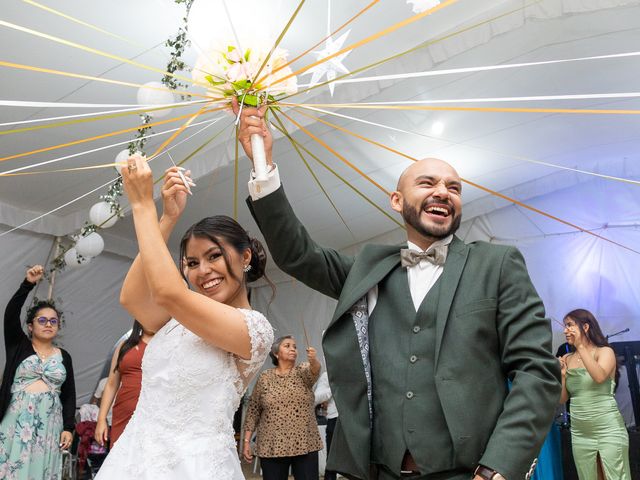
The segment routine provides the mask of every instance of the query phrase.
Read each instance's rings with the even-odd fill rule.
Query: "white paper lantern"
[[[102,228],[109,228],[117,222],[118,218],[117,214],[111,211],[111,205],[106,202],[102,201],[93,205],[90,210],[89,216],[92,223]]]
[[[84,257],[79,257],[77,252],[75,248],[70,248],[64,255],[64,259],[66,266],[73,269],[82,267],[88,265],[92,258]]]
[[[175,103],[175,99],[173,93],[166,88],[161,82],[147,82],[138,90],[137,99],[138,104],[145,106],[154,105],[162,105]],[[160,118],[168,115],[172,111],[171,107],[167,109],[145,112],[149,115],[155,118]]]
[[[104,247],[104,240],[97,232],[93,232],[88,235],[83,237],[80,237],[76,243],[75,247],[77,254],[78,254],[84,257],[96,257],[103,251]]]

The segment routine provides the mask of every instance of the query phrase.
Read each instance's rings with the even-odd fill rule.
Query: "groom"
[[[366,245],[354,258],[316,244],[296,217],[280,184],[278,169],[271,161],[272,137],[262,121],[263,109],[243,108],[239,137],[247,155],[252,158],[250,134],[263,135],[270,172],[268,181],[249,181],[249,206],[278,267],[316,290],[338,300],[336,310],[322,342],[331,386],[339,414],[328,466],[351,479],[470,480],[520,480],[526,477],[549,429],[560,393],[560,369],[551,352],[551,331],[542,303],[530,281],[523,258],[515,248],[479,242],[466,245],[454,235],[461,222],[461,179],[450,165],[438,159],[427,159],[414,163],[403,172],[390,199],[392,209],[403,216],[409,241],[402,246]]]

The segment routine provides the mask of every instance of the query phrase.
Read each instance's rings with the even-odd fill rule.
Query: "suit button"
[[[410,362],[413,363],[415,363],[417,361],[418,357],[416,355],[412,355],[410,358]]]
[[[421,329],[420,326],[414,326],[413,328],[413,332],[416,333],[420,332]]]
[[[414,393],[412,391],[408,391],[406,394],[406,398],[408,399],[412,399],[414,397]]]

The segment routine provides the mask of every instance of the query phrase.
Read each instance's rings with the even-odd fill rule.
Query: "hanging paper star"
[[[308,70],[305,74],[313,74],[309,86],[314,87],[326,75],[327,81],[335,80],[337,73],[348,74],[349,70],[342,63],[350,52],[348,51],[334,57]],[[317,60],[321,60],[341,50],[344,43],[351,30],[349,30],[334,41],[331,37],[327,39],[323,50],[313,52]],[[329,83],[330,94],[333,96],[335,85],[334,83]]]

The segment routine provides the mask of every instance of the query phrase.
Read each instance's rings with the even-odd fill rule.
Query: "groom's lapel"
[[[453,240],[449,246],[447,257],[442,274],[440,278],[440,285],[436,323],[435,365],[437,365],[440,349],[446,325],[457,288],[465,266],[469,251],[469,247],[464,244],[461,240],[454,236]]]
[[[362,253],[358,255],[343,288],[331,322],[330,326],[346,313],[360,299],[367,294],[367,292],[377,285],[400,261],[400,249],[403,245],[382,246],[370,245],[363,248]]]

